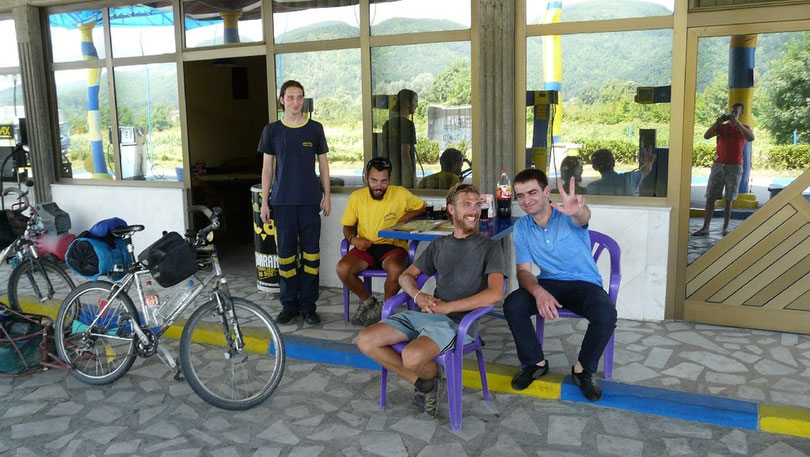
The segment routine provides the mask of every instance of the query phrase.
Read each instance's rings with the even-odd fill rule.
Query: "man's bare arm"
[[[426,212],[426,204],[423,203],[421,207],[415,210],[409,211],[404,213],[402,217],[396,223],[402,223],[406,222],[411,219],[420,216]]]
[[[263,154],[263,162],[261,178],[262,198],[260,212],[260,217],[263,223],[267,223],[269,218],[269,197],[274,178],[274,156],[269,154]]]

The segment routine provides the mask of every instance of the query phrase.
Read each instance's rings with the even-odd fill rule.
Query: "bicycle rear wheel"
[[[15,267],[9,277],[8,286],[8,298],[11,308],[22,312],[21,304],[24,304],[29,311],[54,317],[64,299],[75,287],[74,282],[65,270],[58,264],[43,258],[29,258]]]
[[[125,374],[133,364],[136,356],[134,346],[137,336],[132,330],[131,323],[137,320],[137,314],[129,296],[122,292],[111,302],[107,301],[114,284],[104,281],[91,281],[81,285],[68,295],[59,310],[55,323],[55,339],[58,355],[73,367],[72,374],[81,381],[90,384],[99,385],[111,383]]]
[[[204,304],[191,315],[182,332],[179,357],[183,372],[190,386],[205,401],[220,408],[232,410],[245,410],[260,404],[272,394],[280,382],[285,364],[285,351],[281,334],[270,315],[253,302],[239,298],[233,298],[234,312],[245,347],[237,350],[234,332],[235,321],[228,310],[221,314],[216,300],[211,300]]]

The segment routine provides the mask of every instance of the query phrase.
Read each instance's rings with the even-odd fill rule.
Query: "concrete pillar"
[[[476,165],[480,171],[478,185],[483,193],[493,193],[502,168],[506,168],[509,176],[513,177],[516,172],[514,156],[515,147],[514,138],[514,73],[515,65],[514,50],[515,16],[514,0],[481,0],[479,11],[480,28],[479,33],[480,50],[479,57],[478,94],[480,106],[480,113],[478,127],[480,133],[479,158],[480,163]]]
[[[13,9],[17,37],[20,66],[22,75],[24,102],[30,150],[29,154],[32,165],[36,201],[48,201],[52,199],[51,184],[56,182],[57,163],[55,159],[58,148],[58,136],[53,128],[55,124],[52,119],[56,111],[50,109],[54,104],[50,99],[48,87],[49,78],[46,66],[46,45],[40,19],[40,8],[25,5]]]

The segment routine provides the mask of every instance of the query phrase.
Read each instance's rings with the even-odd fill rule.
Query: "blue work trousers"
[[[273,205],[272,209],[276,232],[279,262],[280,290],[280,300],[283,310],[294,313],[306,314],[316,310],[316,302],[319,296],[319,268],[320,262],[319,243],[321,223],[318,205]]]

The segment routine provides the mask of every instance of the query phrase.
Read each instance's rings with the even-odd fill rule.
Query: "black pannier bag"
[[[171,287],[196,273],[198,269],[194,248],[176,232],[169,232],[139,254],[138,259],[150,272],[161,287]]]
[[[10,210],[2,210],[0,213],[0,249],[3,249],[8,246],[19,236],[23,235],[27,226],[28,218],[18,212]]]

